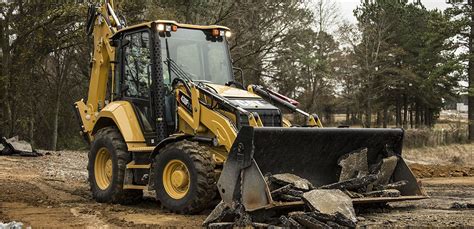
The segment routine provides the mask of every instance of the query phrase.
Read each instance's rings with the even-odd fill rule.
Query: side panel
[[[98,116],[93,129],[92,134],[96,132],[101,126],[100,124],[102,119],[109,119],[113,120],[116,125],[120,130],[129,149],[135,146],[138,146],[137,143],[145,143],[145,139],[144,137],[137,118],[133,108],[131,104],[126,101],[116,101],[108,104],[105,108],[100,111]]]

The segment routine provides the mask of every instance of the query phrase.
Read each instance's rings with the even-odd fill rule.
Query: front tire
[[[215,165],[206,147],[200,146],[197,142],[183,141],[171,143],[162,149],[155,159],[154,171],[155,177],[156,193],[157,199],[161,202],[162,206],[173,212],[183,214],[194,214],[200,212],[209,206],[216,194]]]
[[[127,150],[126,144],[119,130],[115,127],[106,127],[97,131],[94,140],[91,145],[91,149],[88,156],[89,160],[88,166],[89,182],[93,197],[97,202],[106,203],[132,204],[139,201],[143,194],[143,190],[124,190],[123,187],[126,165],[132,160],[131,155]]]

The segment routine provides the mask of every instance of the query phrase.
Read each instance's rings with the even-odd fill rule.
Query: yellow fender
[[[115,124],[119,129],[128,147],[131,148],[131,146],[142,143],[145,143],[145,139],[144,137],[135,112],[132,106],[129,102],[125,101],[115,101],[110,103],[104,108],[100,111],[97,117],[97,120],[94,125],[91,135],[95,134],[98,129]]]

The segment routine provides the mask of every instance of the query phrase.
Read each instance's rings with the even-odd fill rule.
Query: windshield
[[[194,81],[210,82],[223,85],[232,80],[232,70],[226,42],[222,37],[218,38],[214,38],[210,35],[210,31],[179,28],[176,32],[170,32],[170,36],[160,37],[162,40],[161,45],[162,49],[163,71],[164,82],[169,84],[176,77],[173,72],[168,70],[168,66],[164,63],[168,57],[178,64],[180,68],[187,72]]]

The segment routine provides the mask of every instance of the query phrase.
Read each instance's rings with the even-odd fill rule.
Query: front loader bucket
[[[342,156],[362,148],[367,148],[367,162],[369,167],[381,162],[383,158],[394,155],[398,157],[398,161],[389,182],[395,182],[403,180],[408,184],[399,189],[401,196],[397,198],[379,198],[375,197],[354,199],[353,203],[387,202],[408,199],[416,199],[425,198],[418,185],[416,179],[404,161],[401,157],[403,134],[403,129],[361,129],[339,128],[293,128],[263,127],[255,128],[246,126],[241,128],[226,162],[217,186],[225,203],[241,202],[247,210],[254,210],[271,206],[273,202],[263,175],[268,173],[275,174],[290,173],[306,179],[312,183],[316,188],[326,185],[340,182],[341,167],[338,163]]]

